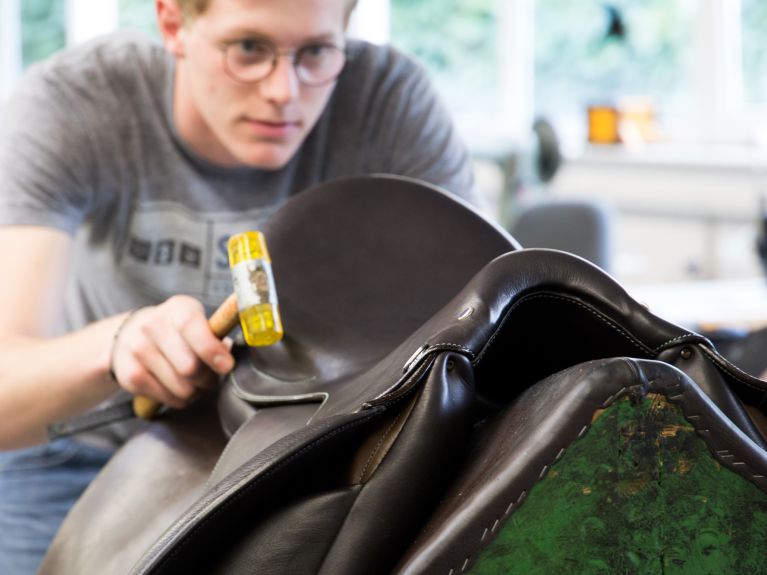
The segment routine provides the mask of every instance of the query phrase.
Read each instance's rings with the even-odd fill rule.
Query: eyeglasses
[[[329,43],[317,43],[304,46],[296,50],[280,51],[270,43],[254,39],[245,39],[224,44],[221,48],[223,53],[225,69],[232,78],[243,83],[255,83],[268,77],[276,67],[279,57],[283,55],[292,56],[292,64],[301,83],[308,86],[319,86],[330,82],[339,76],[346,63],[345,49]]]

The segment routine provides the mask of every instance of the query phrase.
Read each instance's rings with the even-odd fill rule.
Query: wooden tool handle
[[[214,312],[210,317],[208,321],[210,327],[213,332],[218,338],[222,338],[228,334],[238,323],[238,304],[235,294],[231,294]],[[137,417],[148,420],[153,418],[162,406],[160,403],[146,396],[135,396],[133,399],[133,409]]]
[[[232,331],[239,321],[239,310],[236,296],[233,292],[214,312],[210,317],[208,321],[210,327],[213,332],[218,338],[222,338]]]

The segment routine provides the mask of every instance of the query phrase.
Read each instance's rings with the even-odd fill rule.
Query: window
[[[390,8],[392,44],[403,51],[413,55],[427,67],[437,88],[448,107],[466,132],[470,131],[469,126],[487,126],[489,118],[497,117],[502,111],[500,76],[497,72],[500,66],[496,17],[499,5],[498,0],[391,0]]]
[[[663,130],[674,140],[743,143],[756,140],[767,114],[767,2],[761,0],[423,0],[361,0],[354,17],[367,22],[358,29],[376,29],[375,40],[381,40],[387,14],[391,43],[424,62],[464,136],[476,150],[492,140],[519,142],[528,137],[536,114],[551,118],[563,139],[583,143],[586,127],[586,105],[640,95],[653,103]],[[152,0],[0,0],[0,96],[7,94],[24,67],[65,46],[118,27],[136,29],[158,37]]]
[[[743,69],[745,96],[746,101],[751,104],[767,105],[767,3],[762,0],[742,0],[742,6],[741,23],[742,25]]]
[[[630,0],[584,0],[577,2],[566,0],[539,0],[536,5],[535,26],[535,112],[553,120],[560,128],[583,141],[587,106],[595,104],[617,106],[628,97],[641,99],[654,108],[662,126],[673,131],[695,103],[692,91],[694,84],[695,26],[699,2],[695,0],[645,0],[641,2]]]
[[[616,103],[628,97],[640,97],[654,108],[661,132],[671,141],[707,143],[745,144],[754,140],[755,111],[767,118],[767,5],[763,0],[586,0],[575,2],[569,0],[391,0],[393,44],[423,60],[465,135],[477,129],[503,127],[512,142],[525,139],[536,115],[547,115],[570,148],[580,147],[586,139],[586,107],[593,103]]]
[[[66,3],[60,0],[22,0],[20,4],[22,57],[22,64],[24,68],[37,61],[46,58],[66,45]]]
[[[120,28],[140,31],[154,37],[159,38],[159,31],[157,27],[155,5],[154,1],[142,0],[119,0],[119,24]]]

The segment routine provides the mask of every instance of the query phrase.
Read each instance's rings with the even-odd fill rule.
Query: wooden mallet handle
[[[237,300],[235,294],[231,294],[214,312],[210,317],[208,321],[210,327],[212,331],[218,338],[222,338],[228,334],[237,324],[239,320],[239,312]],[[137,417],[148,420],[153,418],[162,406],[159,402],[145,396],[135,396],[133,399],[133,408]]]

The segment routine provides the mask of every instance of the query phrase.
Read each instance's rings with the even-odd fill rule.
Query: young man
[[[0,450],[0,502],[0,573],[33,572],[64,514],[116,446],[135,432],[135,424],[115,425],[77,437],[45,444],[47,425],[90,410],[121,392],[146,395],[175,408],[183,408],[233,367],[228,345],[212,336],[205,317],[231,290],[224,247],[230,233],[256,228],[287,198],[319,182],[343,176],[388,172],[424,179],[473,201],[471,173],[466,155],[421,70],[391,49],[346,40],[345,30],[354,0],[155,0],[165,49],[134,36],[116,35],[64,52],[30,71],[11,100],[0,123],[0,265],[4,271],[0,289]]]

